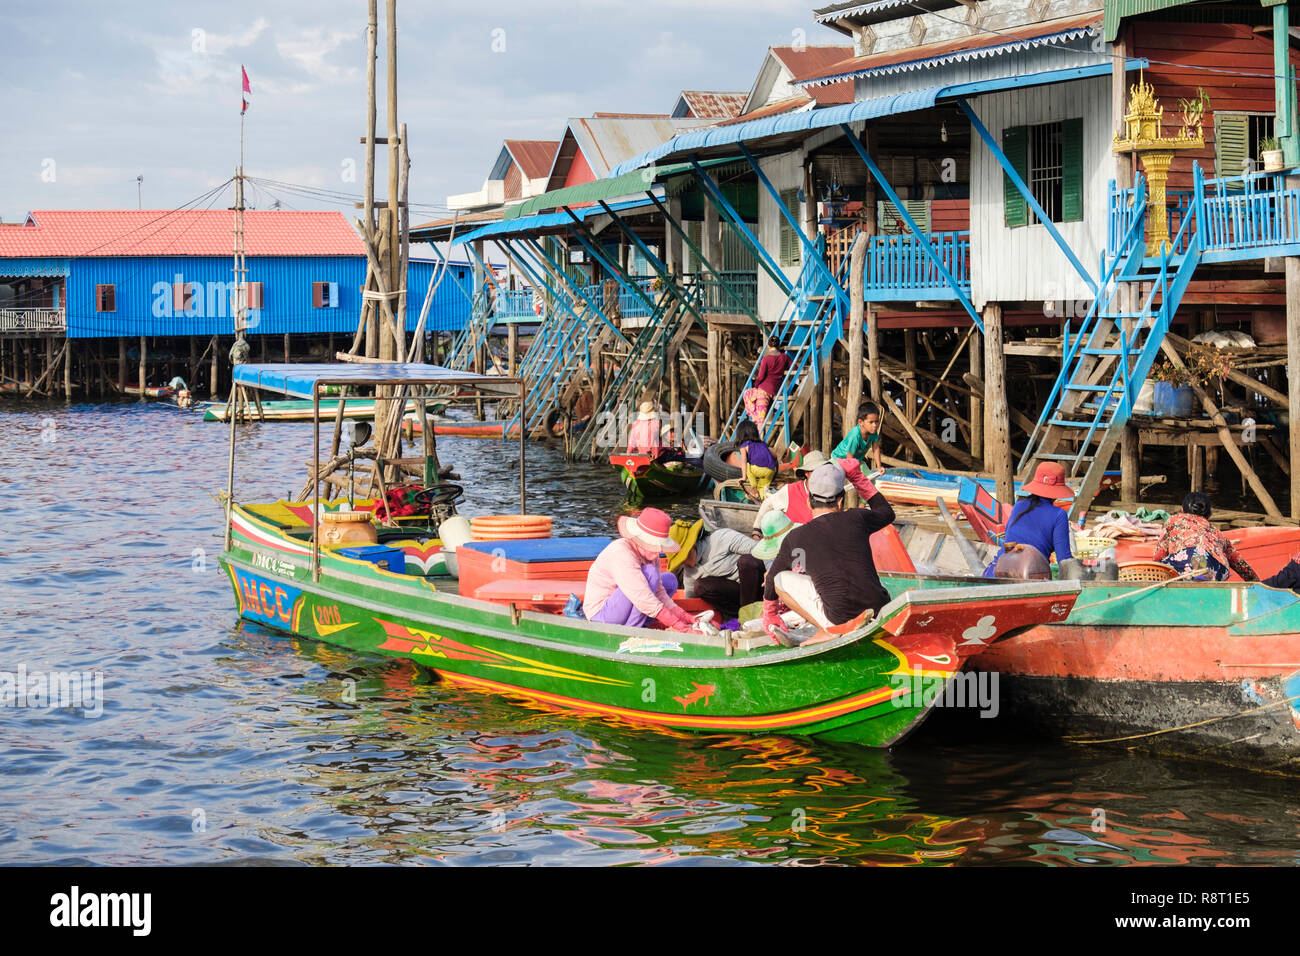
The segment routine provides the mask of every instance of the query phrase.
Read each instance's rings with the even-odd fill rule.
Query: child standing
[[[881,410],[874,402],[863,402],[859,408],[856,423],[834,449],[831,456],[832,460],[847,458],[857,459],[865,468],[868,464],[868,455],[873,460],[869,470],[882,471],[880,439]]]

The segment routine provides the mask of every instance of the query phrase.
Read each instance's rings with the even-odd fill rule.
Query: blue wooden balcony
[[[520,319],[537,320],[538,317],[534,310],[533,290],[529,289],[522,290],[504,290],[496,292],[493,314],[496,320],[507,322]]]
[[[1176,237],[1171,254],[1176,257],[1185,254],[1193,236],[1199,236],[1202,263],[1221,263],[1300,254],[1300,190],[1287,187],[1283,173],[1256,173],[1243,176],[1205,179],[1198,164],[1194,169],[1194,189],[1189,191],[1168,191],[1164,213],[1168,220],[1170,237]],[[1108,250],[1113,256],[1120,238],[1131,224],[1133,189],[1112,189],[1108,235]],[[1191,227],[1184,230],[1183,225],[1190,217]]]
[[[918,240],[913,235],[876,235],[869,240],[866,258],[865,301],[880,301],[957,300],[957,294],[945,280]],[[946,269],[954,276],[964,295],[969,296],[971,288],[969,231],[928,233],[926,240]]]

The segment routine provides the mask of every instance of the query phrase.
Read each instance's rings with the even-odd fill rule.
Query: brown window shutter
[[[327,295],[328,284],[324,282],[313,282],[313,306],[317,308],[324,307]]]
[[[247,303],[247,307],[251,309],[261,309],[263,306],[263,284],[260,282],[252,282],[247,284],[248,299]]]
[[[182,312],[186,311],[187,288],[187,284],[183,282],[173,284],[173,311]]]

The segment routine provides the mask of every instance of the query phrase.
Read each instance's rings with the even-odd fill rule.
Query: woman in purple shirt
[[[779,390],[785,374],[793,363],[791,357],[780,350],[778,339],[774,336],[767,340],[768,349],[760,361],[754,376],[753,386],[742,395],[746,412],[750,418],[761,431],[773,398]]]

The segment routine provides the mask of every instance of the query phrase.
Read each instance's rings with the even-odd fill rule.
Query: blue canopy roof
[[[571,224],[574,219],[566,212],[561,210],[553,213],[541,213],[509,220],[493,223],[457,238],[452,245],[457,245],[493,236],[520,233],[528,233],[538,229]],[[612,210],[619,211],[636,207],[651,205],[652,201],[647,195],[639,198],[617,203],[608,204]],[[599,204],[572,209],[573,214],[581,221],[591,216],[604,214],[604,210]]]
[[[398,383],[481,382],[485,384],[502,384],[502,378],[455,370],[435,365],[416,363],[330,363],[280,364],[243,364],[234,367],[233,382],[239,385],[306,399],[313,398],[313,387],[317,381],[344,382],[359,384]]]

